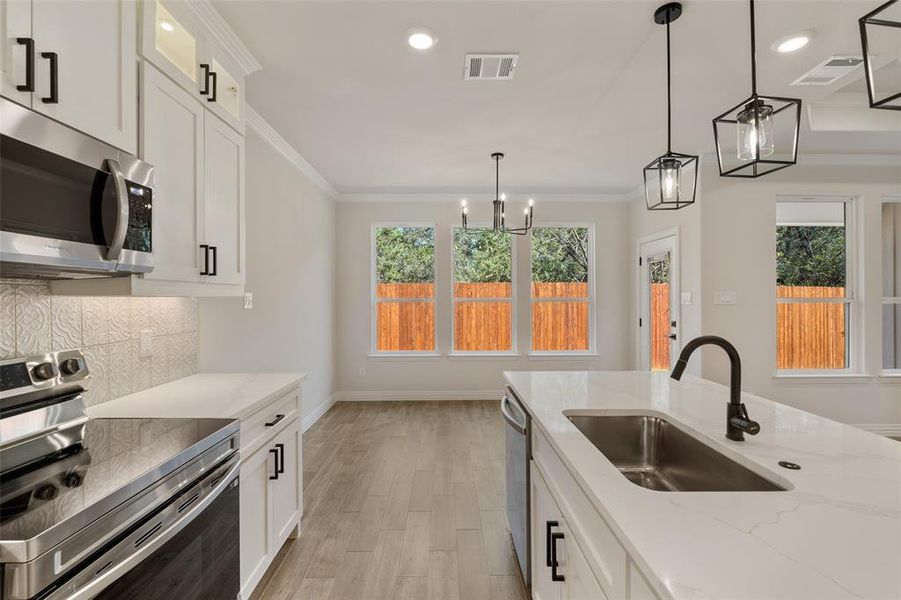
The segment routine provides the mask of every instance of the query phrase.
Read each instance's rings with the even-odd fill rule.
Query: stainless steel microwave
[[[32,277],[57,279],[114,276],[148,272],[153,270],[152,249],[153,167],[129,154],[10,101],[0,97],[0,277]]]

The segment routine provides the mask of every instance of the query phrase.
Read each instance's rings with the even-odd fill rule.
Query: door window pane
[[[454,351],[465,352],[505,352],[513,350],[512,314],[513,310],[512,259],[512,241],[510,235],[487,229],[469,229],[455,228],[453,236],[454,280]]]
[[[671,329],[670,306],[670,294],[671,253],[667,252],[662,255],[648,258],[649,296],[650,308],[649,312],[650,344],[650,365],[652,371],[668,371],[670,367],[670,333]]]
[[[882,265],[883,295],[882,328],[883,370],[901,370],[901,201],[887,201],[882,204]]]
[[[434,286],[434,228],[417,226],[392,226],[375,228],[375,334],[374,347],[377,352],[420,351],[435,351]]]

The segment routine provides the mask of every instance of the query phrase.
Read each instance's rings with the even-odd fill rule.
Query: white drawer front
[[[241,427],[241,450],[243,456],[248,456],[268,440],[272,438],[293,420],[299,416],[300,408],[300,389],[295,389],[284,396],[275,400],[256,413],[242,420]]]

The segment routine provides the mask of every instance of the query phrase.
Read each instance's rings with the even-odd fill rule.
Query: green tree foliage
[[[391,227],[389,228],[378,228],[376,232],[376,266],[379,283],[434,283],[434,229],[429,227]]]
[[[510,235],[488,229],[477,229],[465,230],[461,228],[454,228],[455,281],[459,283],[473,283],[510,282],[512,278],[512,248]]]
[[[537,282],[588,282],[589,248],[589,228],[563,227],[541,227],[532,230],[532,281]]]
[[[777,226],[777,285],[839,287],[845,286],[845,253],[846,243],[844,227],[832,226]]]

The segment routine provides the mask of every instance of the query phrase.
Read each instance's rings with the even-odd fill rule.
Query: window
[[[397,352],[435,352],[434,252],[435,232],[434,227],[429,225],[388,225],[373,227],[374,270],[372,299],[373,315],[372,347],[374,352],[384,353]]]
[[[454,272],[453,291],[453,352],[514,352],[513,331],[512,236],[489,229],[463,229],[456,226],[453,231],[453,268]]]
[[[777,343],[777,370],[835,370],[851,368],[851,329],[853,322],[853,280],[849,267],[853,265],[850,218],[852,205],[850,199],[829,199],[781,201],[777,203],[776,251]]]
[[[592,250],[591,229],[586,226],[550,226],[534,228],[531,233],[531,351],[536,352],[587,352],[591,350],[592,292]]]
[[[898,199],[885,201],[882,206],[882,266],[883,280],[882,303],[882,358],[883,371],[901,374],[901,198]]]

